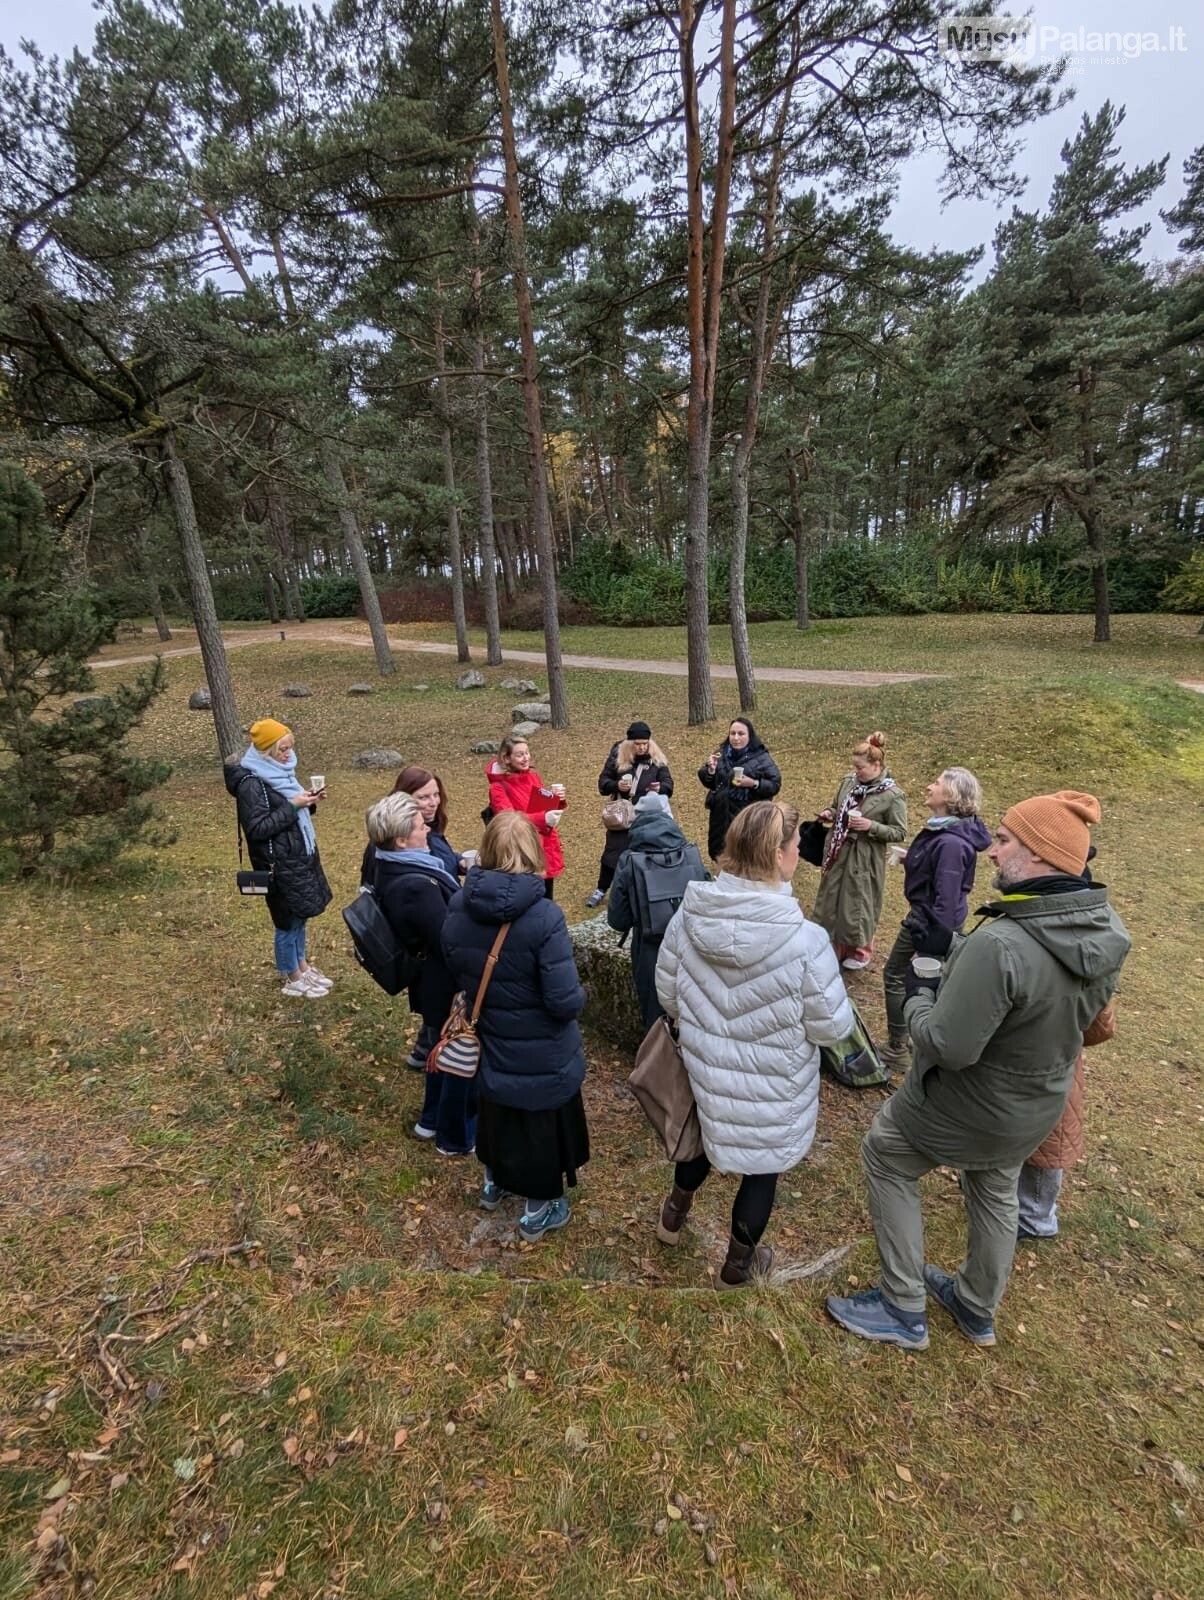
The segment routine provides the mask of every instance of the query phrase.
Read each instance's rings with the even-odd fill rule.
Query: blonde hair
[[[515,748],[520,745],[529,746],[529,741],[523,736],[509,734],[501,740],[498,752],[498,759],[507,771],[512,770],[510,764],[511,757]]]
[[[869,734],[866,739],[854,745],[852,752],[853,756],[870,760],[880,765],[885,765],[885,755],[886,735],[880,731],[874,731]]]
[[[950,814],[961,817],[975,816],[981,813],[983,795],[980,782],[969,769],[954,766],[944,770],[938,780],[944,788]]]
[[[781,880],[778,858],[780,852],[799,831],[800,814],[793,806],[777,801],[762,801],[751,804],[739,813],[728,830],[719,864],[719,869],[741,877],[778,884]]]
[[[421,815],[420,807],[410,794],[394,792],[373,804],[367,811],[365,821],[370,842],[379,849],[390,849],[398,839],[408,840],[416,821]]]
[[[547,877],[547,863],[538,832],[529,818],[522,812],[507,810],[497,814],[486,827],[482,840],[479,864],[486,869],[518,874],[529,874]]]

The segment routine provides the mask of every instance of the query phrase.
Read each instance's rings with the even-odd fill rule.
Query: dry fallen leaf
[[[905,1466],[899,1463],[895,1463],[895,1471],[900,1480],[910,1485],[913,1481],[913,1477],[909,1469]]]
[[[279,1351],[274,1358],[274,1365],[277,1369],[282,1369],[288,1360],[288,1354],[284,1351]]]
[[[299,1219],[302,1214],[300,1205],[293,1203],[285,1207],[284,1215],[292,1219]]]
[[[283,1442],[283,1450],[286,1456],[291,1460],[296,1456],[300,1448],[299,1441],[295,1436],[289,1436]]]
[[[21,1455],[20,1449],[11,1449],[0,1453],[0,1465],[7,1465],[12,1464],[19,1460]]]
[[[676,1521],[680,1521],[683,1515],[682,1510],[676,1505],[669,1503],[666,1508],[667,1515],[670,1520]]]
[[[54,1501],[67,1494],[71,1487],[73,1481],[69,1475],[64,1475],[55,1481],[45,1493],[43,1498],[49,1501]]]
[[[408,1428],[402,1427],[395,1431],[393,1443],[393,1449],[398,1449],[405,1443],[408,1437]]]

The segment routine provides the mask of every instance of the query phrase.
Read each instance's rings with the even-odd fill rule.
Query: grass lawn
[[[184,710],[200,662],[179,658],[140,738],[176,764],[163,797],[178,843],[91,886],[6,886],[0,904],[0,1600],[185,1596],[192,1600],[379,1600],[435,1596],[784,1600],[788,1597],[1138,1597],[1184,1600],[1203,1592],[1204,1366],[1200,895],[1204,702],[1172,681],[1203,676],[1191,618],[1119,618],[1111,650],[1092,649],[1087,618],[930,618],[755,629],[760,663],[940,670],[945,680],[866,690],[767,685],[756,721],[785,775],[784,795],[812,811],[831,801],[853,737],[885,728],[895,774],[913,797],[943,764],[966,763],[984,778],[990,818],[1020,795],[1070,785],[1101,796],[1100,872],[1136,942],[1119,998],[1117,1039],[1090,1056],[1087,1160],[1067,1178],[1061,1240],[1020,1249],[994,1352],[973,1350],[937,1314],[924,1356],[862,1345],[825,1321],[823,1294],[875,1278],[856,1144],[880,1100],[825,1086],[813,1156],[784,1180],[768,1237],[796,1269],[847,1245],[830,1278],[796,1278],[733,1297],[712,1290],[734,1184],[713,1178],[678,1253],[657,1245],[651,1223],[669,1177],[623,1084],[629,1063],[595,1038],[586,1097],[594,1146],[568,1229],[532,1248],[518,1242],[513,1205],[488,1218],[475,1207],[476,1166],[444,1162],[408,1137],[422,1085],[400,1066],[415,1024],[352,965],[337,910],[354,894],[365,806],[391,782],[350,768],[356,750],[387,745],[440,770],[452,796],[451,840],[476,843],[486,762],[467,747],[506,728],[514,696],[495,687],[456,692],[454,659],[399,656],[397,680],[370,698],[345,697],[372,669],[367,652],[280,642],[230,654],[243,716],[280,715],[296,728],[302,773],[325,771],[330,795],[317,824],[336,902],[313,928],[316,959],[338,982],[326,1002],[285,1002],[274,980],[266,909],[236,896],[233,809],[216,768],[210,719]],[[683,680],[578,670],[568,674],[573,727],[535,736],[536,766],[570,789],[559,900],[578,918],[602,845],[595,780],[610,743],[638,713],[671,757],[686,832],[703,836],[702,792],[692,774],[718,735],[685,726]],[[660,656],[676,653],[679,631],[565,630],[565,652]],[[964,1235],[957,1186],[937,1174],[926,1184],[930,1255],[954,1264]],[[875,967],[850,983],[872,1027],[881,1024],[880,964],[904,905],[893,872]],[[288,681],[309,683],[311,699],[282,700]],[[815,873],[802,866],[795,888],[809,904]]]

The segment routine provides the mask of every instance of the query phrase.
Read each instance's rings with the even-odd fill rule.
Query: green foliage
[[[106,695],[90,694],[93,679],[86,660],[111,634],[111,623],[86,589],[72,585],[68,550],[46,522],[40,494],[18,466],[0,465],[0,747],[11,757],[0,791],[0,862],[27,875],[38,870],[77,870],[99,866],[144,837],[156,814],[146,795],[170,775],[167,762],[135,757],[126,749],[126,738],[167,683],[161,661],[148,673]],[[80,696],[64,706],[63,696]]]
[[[1204,549],[1196,549],[1176,574],[1166,582],[1160,597],[1164,609],[1175,612],[1194,614],[1204,612]]]

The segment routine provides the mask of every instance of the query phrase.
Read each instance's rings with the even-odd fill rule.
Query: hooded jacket
[[[1101,886],[1047,893],[1004,895],[983,909],[988,918],[952,951],[936,995],[924,989],[907,1000],[905,1014],[915,1049],[913,1065],[892,1103],[892,1117],[913,1146],[938,1162],[969,1169],[1019,1166],[1041,1143],[1063,1114],[1084,1034],[1111,997],[1132,942]]]
[[[907,921],[918,951],[941,955],[949,948],[952,934],[961,928],[967,917],[969,897],[974,887],[978,854],[990,847],[991,835],[978,816],[953,819],[931,819],[909,844],[905,862],[904,893],[910,907]]]
[[[639,914],[633,879],[635,870],[630,863],[630,855],[672,851],[687,848],[690,844],[670,812],[659,810],[638,810],[628,835],[630,845],[619,861],[607,906],[607,920],[610,927],[621,933],[632,933],[631,956],[633,975],[645,1029],[649,1028],[662,1011],[656,992],[655,971],[661,939],[644,939],[640,931]],[[706,876],[698,856],[700,878]]]
[[[740,1175],[781,1173],[805,1157],[815,1135],[819,1089],[819,1046],[837,1043],[853,1030],[854,1018],[827,934],[805,918],[794,896],[771,885],[722,872],[714,882],[689,884],[681,909],[669,924],[656,965],[656,989],[665,1013],[677,1020],[682,1053],[697,1104],[705,1153],[716,1168]]]
[[[307,851],[296,809],[289,800],[235,760],[224,765],[224,780],[228,792],[235,799],[239,824],[246,842],[253,869],[273,872],[273,888],[265,899],[274,925],[281,930],[321,914],[332,897],[316,845],[312,853]]]
[[[714,861],[722,854],[728,828],[740,810],[757,801],[773,799],[782,787],[780,771],[759,737],[754,735],[742,751],[734,751],[726,739],[720,748],[720,758],[713,774],[704,761],[698,770],[698,779],[708,791],[706,806],[708,810],[708,853]],[[756,787],[737,787],[732,784],[732,771],[736,765],[742,765],[745,777],[757,779]]]
[[[472,866],[462,889],[451,900],[442,929],[442,950],[457,989],[464,990],[471,1010],[487,958],[501,924],[510,923],[486,996],[477,1030],[482,1052],[478,1080],[482,1095],[499,1104],[530,1111],[554,1110],[567,1103],[579,1089],[585,1076],[585,1057],[577,1020],[587,1000],[578,977],[563,911],[545,897],[543,880],[535,875],[506,873]]]
[[[548,825],[545,814],[550,810],[564,810],[568,803],[556,797],[532,767],[525,772],[509,772],[495,760],[490,760],[485,769],[489,787],[489,805],[495,814],[504,810],[516,810],[526,814],[537,829],[545,852],[548,877],[557,877],[564,869],[564,860],[561,842],[556,828]]]

